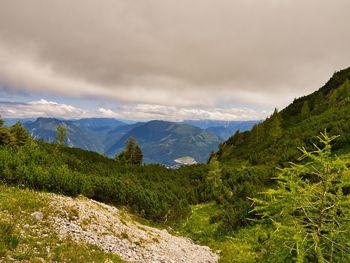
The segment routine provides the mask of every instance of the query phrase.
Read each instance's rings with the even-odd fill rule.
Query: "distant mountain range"
[[[67,128],[67,133],[66,145],[77,147],[84,149],[104,153],[105,146],[104,143],[104,139],[110,131],[125,124],[117,120],[113,119],[97,118],[74,120],[62,120],[54,118],[39,118],[34,121],[24,122],[23,125],[32,136],[37,139],[42,139],[48,142],[52,142],[55,141],[56,133],[56,127],[59,125],[63,125]]]
[[[223,140],[227,140],[230,137],[238,130],[241,132],[247,131],[251,129],[254,125],[259,123],[261,122],[260,120],[242,121],[231,121],[211,120],[187,120],[183,122],[200,128],[210,132],[214,134]]]
[[[182,122],[155,121],[130,123],[128,124],[115,119],[105,118],[88,118],[76,120],[66,120],[54,118],[39,118],[35,119],[5,119],[5,124],[10,126],[19,120],[32,136],[37,139],[42,139],[48,142],[55,141],[57,125],[64,125],[68,133],[66,141],[67,145],[97,152],[113,157],[124,149],[126,141],[131,137],[136,138],[144,154],[144,162],[149,163],[160,163],[165,165],[172,166],[176,164],[175,160],[184,157],[191,157],[197,162],[206,162],[211,152],[217,150],[220,143],[226,138],[230,136],[238,129],[242,131],[250,129],[258,121],[227,122],[206,120],[202,121],[196,121],[190,120]]]
[[[212,151],[216,150],[221,140],[213,134],[199,128],[186,124],[181,124],[172,122],[160,121],[150,121],[134,128],[130,130],[106,151],[107,155],[112,156],[123,149],[128,138],[133,137],[137,139],[144,154],[144,161],[147,163],[161,163],[169,165],[173,165],[175,159],[185,156],[191,156],[198,162],[205,162]]]

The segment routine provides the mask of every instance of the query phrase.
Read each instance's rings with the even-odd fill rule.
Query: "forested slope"
[[[316,135],[320,132],[326,130],[331,134],[340,136],[335,145],[335,149],[342,148],[350,143],[350,124],[349,120],[350,112],[350,68],[334,73],[332,78],[321,88],[317,91],[309,95],[294,100],[294,102],[280,112],[276,110],[272,115],[263,122],[254,126],[251,131],[240,133],[238,132],[221,145],[219,150],[216,155],[221,162],[231,162],[248,161],[250,165],[261,164],[285,165],[289,161],[297,160],[298,154],[297,147],[305,146],[310,147],[313,143],[317,142]]]

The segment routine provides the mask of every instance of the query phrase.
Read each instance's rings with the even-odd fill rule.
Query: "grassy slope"
[[[268,229],[264,226],[258,224],[239,229],[234,235],[226,235],[218,231],[219,223],[211,223],[209,219],[223,208],[214,202],[210,202],[191,206],[191,216],[179,224],[175,226],[175,230],[182,236],[186,236],[192,239],[197,243],[209,246],[213,251],[220,250],[220,262],[223,263],[233,262],[244,263],[261,262],[262,255],[268,253],[263,250],[263,243],[267,238]],[[335,151],[334,154],[343,160],[350,162],[350,146],[347,146]]]
[[[35,262],[51,261],[66,262],[105,262],[109,259],[109,262],[123,262],[115,255],[106,253],[94,245],[78,244],[68,239],[61,240],[52,229],[51,225],[46,217],[51,213],[48,203],[47,195],[29,190],[21,189],[0,185],[0,262],[24,261]],[[44,215],[44,219],[40,222],[30,215],[36,211],[41,211]]]
[[[218,233],[217,229],[219,225],[218,223],[210,224],[210,217],[221,209],[219,205],[215,204],[215,202],[209,202],[191,206],[192,210],[191,216],[180,224],[175,228],[180,235],[189,237],[197,243],[209,246],[214,251],[220,250],[220,263],[233,262],[239,262],[243,263],[256,262],[258,255],[254,250],[255,250],[250,244],[260,237],[254,236],[254,228],[249,228],[245,229],[235,237],[227,236]],[[239,236],[244,236],[245,238],[247,232],[251,232],[252,239],[247,242]]]

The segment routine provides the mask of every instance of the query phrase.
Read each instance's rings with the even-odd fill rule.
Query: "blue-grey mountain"
[[[173,165],[175,164],[174,160],[186,156],[191,156],[198,162],[206,162],[211,152],[216,150],[221,140],[212,133],[190,125],[164,121],[150,121],[131,130],[122,137],[106,151],[107,155],[112,156],[123,149],[126,141],[131,137],[136,138],[139,143],[144,154],[144,161],[147,163],[162,163],[168,165]]]
[[[223,140],[227,140],[230,137],[238,130],[242,132],[250,130],[254,125],[260,122],[259,120],[243,121],[231,121],[211,120],[187,120],[183,122],[206,130],[214,134]]]
[[[222,139],[209,131],[188,124],[163,121],[158,121],[140,122],[128,124],[118,120],[105,118],[92,118],[76,120],[67,120],[52,118],[38,118],[37,120],[24,122],[24,126],[34,138],[51,142],[55,141],[57,125],[62,125],[66,127],[67,133],[66,144],[70,146],[98,152],[113,158],[118,153],[124,149],[126,141],[131,137],[136,138],[139,143],[144,154],[144,162],[149,163],[159,163],[171,166],[176,164],[174,160],[188,155],[193,158],[198,162],[206,162],[211,152],[217,150]]]

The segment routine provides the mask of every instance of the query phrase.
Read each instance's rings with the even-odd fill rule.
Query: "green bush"
[[[0,180],[8,184],[23,185],[33,189],[52,192],[73,196],[81,194],[99,201],[116,205],[128,206],[133,212],[141,214],[147,218],[160,222],[164,221],[171,222],[179,220],[187,216],[190,212],[189,203],[197,203],[201,200],[200,195],[200,188],[203,176],[207,171],[206,166],[199,165],[189,168],[171,170],[159,165],[152,165],[136,166],[122,165],[113,160],[102,156],[95,153],[63,146],[31,141],[22,146],[14,148],[8,145],[0,147]]]

